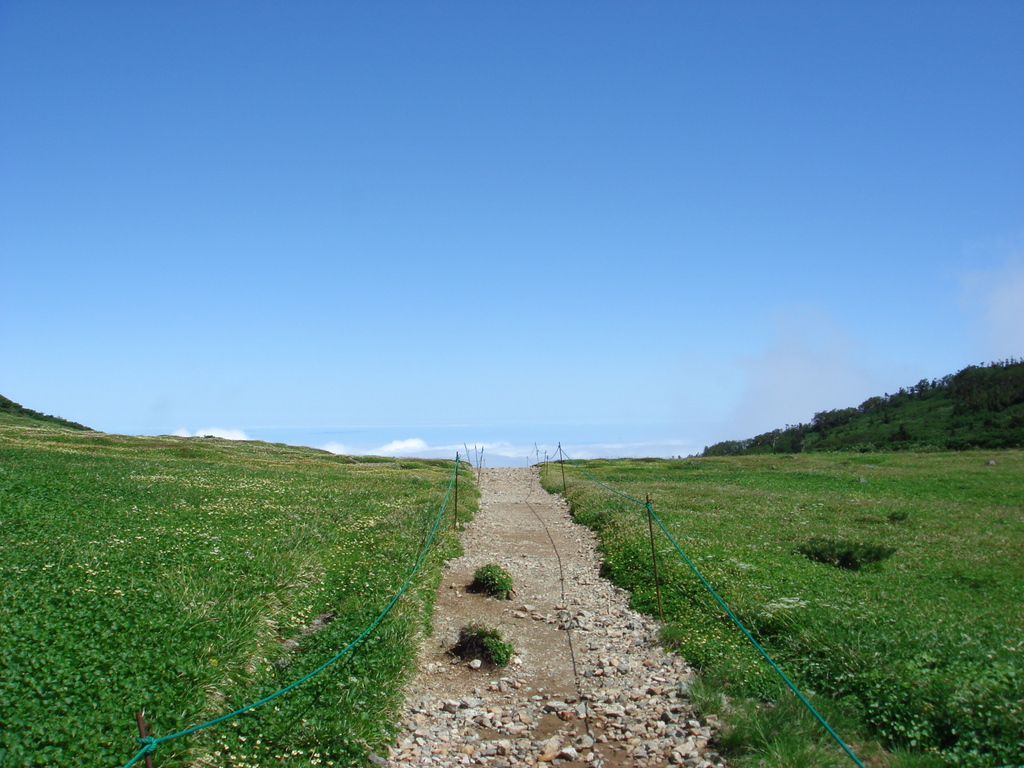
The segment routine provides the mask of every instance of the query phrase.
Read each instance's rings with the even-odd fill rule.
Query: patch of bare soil
[[[447,766],[486,765],[497,768],[541,764],[600,767],[685,765],[700,768],[725,765],[713,748],[717,722],[698,720],[684,694],[692,673],[686,663],[655,645],[656,622],[629,609],[628,594],[600,577],[595,535],[572,521],[565,501],[543,491],[535,469],[482,469],[480,511],[461,535],[465,554],[447,564],[434,611],[433,636],[423,644],[418,673],[407,690],[407,706],[402,727],[388,758],[373,758],[383,764]],[[505,669],[454,657],[447,651],[457,642],[460,629],[471,623],[498,629],[517,651]],[[466,592],[478,567],[497,563],[513,576],[515,593],[511,602]]]

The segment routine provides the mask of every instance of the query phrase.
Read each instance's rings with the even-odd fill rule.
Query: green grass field
[[[0,766],[122,766],[137,752],[135,713],[143,709],[156,737],[169,734],[256,701],[316,668],[351,641],[376,617],[407,577],[442,504],[454,463],[420,461],[364,462],[305,448],[205,439],[127,437],[75,432],[0,414]],[[161,745],[155,757],[162,768],[189,764],[227,766],[364,764],[367,753],[388,741],[420,633],[426,629],[442,562],[456,553],[450,505],[437,540],[412,586],[385,621],[356,650],[301,687],[234,721]],[[460,512],[476,508],[468,466],[460,484]]]
[[[910,750],[906,765],[1021,766],[1024,760],[1024,454],[1020,451],[955,453],[806,454],[672,460],[580,462],[585,470],[614,488],[642,500],[650,492],[655,512],[708,580],[790,676],[852,722],[891,749]],[[657,543],[667,624],[663,637],[734,699],[778,700],[776,677],[661,535]],[[656,615],[646,510],[601,488],[567,464],[570,497],[576,518],[599,531],[610,577],[633,592],[636,606]],[[859,570],[845,570],[802,556],[797,549],[816,536],[896,549],[894,556]],[[545,485],[554,492],[563,490],[557,463],[544,470]],[[914,764],[913,753],[926,755]]]

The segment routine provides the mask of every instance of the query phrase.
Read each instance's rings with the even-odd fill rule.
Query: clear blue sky
[[[235,430],[252,437],[363,451],[452,455],[455,445],[487,443],[494,463],[563,442],[577,455],[688,455],[717,440],[745,437],[985,360],[1024,355],[1024,8],[1019,2],[68,2],[2,1],[0,10],[0,394],[105,431],[135,434]]]

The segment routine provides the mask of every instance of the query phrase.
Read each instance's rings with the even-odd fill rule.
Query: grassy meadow
[[[707,579],[788,674],[848,730],[873,765],[996,767],[1024,765],[1024,451],[969,452],[774,455],[700,459],[586,461],[578,464],[607,485],[642,500],[649,492],[654,511]],[[772,710],[789,711],[775,674],[724,614],[660,532],[657,543],[666,624],[663,638],[703,672],[704,703],[747,731],[760,729],[761,746],[733,738],[736,765],[853,765],[812,734],[787,757],[772,752],[781,732],[795,729],[791,719],[771,724]],[[609,577],[634,592],[634,603],[643,611],[657,615],[645,508],[606,491],[567,462],[568,492],[576,519],[599,531]],[[798,551],[816,538],[896,550],[889,558],[853,571],[810,559]],[[543,475],[548,490],[563,491],[559,465],[548,464]]]
[[[142,709],[158,738],[255,702],[316,668],[360,634],[406,580],[442,503],[454,462],[360,460],[304,448],[203,438],[131,437],[72,431],[0,413],[0,765],[9,768],[33,766],[123,766],[137,751],[135,713]],[[388,740],[419,637],[427,627],[442,562],[457,553],[450,504],[437,540],[410,589],[373,633],[350,654],[308,682],[260,708],[224,724],[160,745],[155,755],[158,766],[360,765]],[[460,484],[459,508],[465,516],[476,504],[468,467]]]

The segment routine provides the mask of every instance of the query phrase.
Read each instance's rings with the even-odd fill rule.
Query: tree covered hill
[[[894,394],[872,397],[858,406],[816,413],[811,423],[791,425],[744,440],[724,441],[705,448],[703,456],[713,456],[843,450],[896,450],[996,448],[1024,447],[1024,360],[1010,359],[983,365],[967,367],[957,373],[939,379],[923,380]]]
[[[59,417],[48,415],[26,408],[19,404],[1,395],[0,396],[0,413],[8,414],[30,419],[52,423],[67,428],[79,430],[89,430],[89,428],[79,423],[70,421]]]

